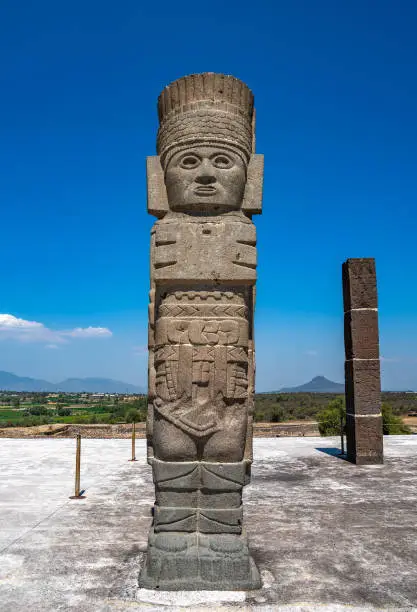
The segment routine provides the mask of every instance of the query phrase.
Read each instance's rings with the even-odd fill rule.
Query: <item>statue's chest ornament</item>
[[[157,409],[180,427],[193,428],[194,435],[205,435],[216,430],[229,402],[234,400],[243,401],[247,395],[248,334],[249,330],[244,292],[240,295],[226,292],[203,292],[185,292],[179,297],[169,293],[161,302],[155,332],[155,354]]]

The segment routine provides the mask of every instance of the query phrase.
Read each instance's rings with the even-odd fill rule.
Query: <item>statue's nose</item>
[[[203,185],[207,185],[216,182],[216,178],[213,172],[213,167],[209,160],[204,160],[199,167],[199,171],[197,176],[194,181]]]

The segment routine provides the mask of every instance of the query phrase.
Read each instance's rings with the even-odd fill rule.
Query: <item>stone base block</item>
[[[139,586],[143,588],[165,590],[246,590],[257,589],[261,587],[261,582],[258,570],[249,552],[246,535],[222,534],[209,535],[196,532],[187,534],[178,532],[156,534],[152,528],[149,537],[147,558],[139,579]]]
[[[383,464],[383,440],[382,415],[370,416],[361,416],[348,414],[346,418],[347,454],[347,459],[353,463],[360,465],[375,464]]]

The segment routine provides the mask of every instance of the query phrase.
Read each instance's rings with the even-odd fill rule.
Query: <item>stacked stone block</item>
[[[346,419],[347,451],[348,460],[359,465],[383,463],[383,445],[381,403],[380,365],[379,348],[378,313],[375,259],[371,258],[359,258],[349,259],[342,265],[344,310],[345,366]]]

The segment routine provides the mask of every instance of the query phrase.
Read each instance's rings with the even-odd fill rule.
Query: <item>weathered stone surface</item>
[[[232,535],[226,532],[220,536],[212,536],[204,534],[201,530],[189,529],[190,533],[180,535],[172,532],[156,534],[152,529],[149,537],[147,558],[147,562],[141,577],[140,583],[142,587],[154,589],[173,590],[190,590],[190,584],[193,590],[230,590],[233,584],[233,589],[242,590],[253,589],[255,584],[260,587],[259,574],[254,562],[249,553],[246,537],[241,535]]]
[[[264,156],[259,154],[253,154],[250,159],[247,171],[247,178],[244,196],[241,210],[246,214],[250,215],[262,213],[263,176],[264,172]]]
[[[374,360],[350,360],[345,362],[346,410],[348,414],[373,415],[381,413],[381,394],[380,371],[380,364],[378,359]]]
[[[352,310],[345,313],[344,317],[345,333],[345,349],[346,359],[379,359],[378,312],[375,310]]]
[[[164,175],[159,156],[148,156],[146,161],[147,177],[147,207],[148,213],[161,219],[169,210],[168,200],[164,180]]]
[[[346,418],[347,446],[347,458],[354,463],[361,465],[370,464],[378,464],[383,463],[383,446],[382,419],[382,415],[370,415],[366,416],[360,415],[350,415],[348,414]]]
[[[181,78],[165,88],[159,98],[158,109],[160,124],[157,143],[158,156],[148,159],[148,211],[158,217],[151,234],[151,284],[149,314],[149,364],[148,459],[153,468],[156,497],[147,561],[140,579],[140,585],[162,589],[223,589],[258,588],[261,580],[250,556],[242,525],[242,487],[248,482],[252,457],[252,423],[254,380],[253,319],[257,256],[255,227],[251,215],[261,212],[263,157],[254,153],[253,95],[243,83],[233,77],[208,73]]]
[[[218,216],[181,218],[173,217],[155,223],[154,275],[155,281],[162,283],[188,281],[215,284],[228,282],[247,283],[254,283],[256,279],[256,228],[242,212],[229,214],[224,218]]]
[[[374,259],[349,259],[343,264],[342,271],[344,306],[345,313],[344,319],[345,355],[345,384],[347,423],[346,427],[347,437],[348,459],[356,463],[383,463],[383,447],[381,405],[381,395],[377,295],[375,264]]]
[[[129,463],[130,446],[127,440],[85,440],[82,445],[81,484],[87,489],[84,501],[67,501],[73,489],[74,440],[64,439],[17,440],[3,439],[0,445],[2,508],[0,524],[1,565],[0,610],[6,612],[186,612],[291,612],[369,612],[417,610],[417,542],[414,536],[417,499],[417,436],[385,436],[385,466],[357,466],[339,459],[340,438],[259,438],[254,440],[255,460],[251,485],[245,492],[245,522],[263,581],[262,591],[254,592],[218,590],[186,592],[138,589],[137,575],[144,562],[150,522],[149,509],[154,500],[151,472],[144,462],[145,440],[137,440],[137,463]]]
[[[344,311],[346,312],[352,309],[361,308],[378,308],[377,296],[376,273],[375,260],[372,258],[349,258],[342,266],[343,287]]]

